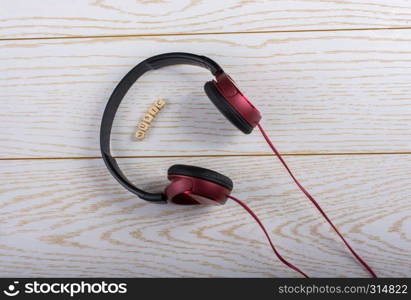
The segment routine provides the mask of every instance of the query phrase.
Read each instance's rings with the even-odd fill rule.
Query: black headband
[[[172,65],[185,64],[203,67],[211,71],[213,75],[223,72],[222,68],[215,62],[209,58],[188,53],[181,53],[180,52],[163,54],[151,57],[143,61],[136,66],[125,75],[118,84],[111,95],[105,109],[101,123],[100,134],[100,146],[103,159],[108,169],[112,175],[122,186],[142,199],[153,202],[162,203],[167,203],[163,193],[149,193],[138,188],[130,182],[120,169],[114,157],[112,157],[110,149],[110,139],[112,126],[115,115],[122,100],[131,86],[144,74],[149,71]]]

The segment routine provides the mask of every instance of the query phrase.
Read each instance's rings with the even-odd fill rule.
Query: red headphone
[[[233,81],[216,62],[206,57],[187,53],[167,53],[148,58],[140,63],[127,73],[115,88],[106,106],[102,120],[100,132],[100,146],[103,159],[108,169],[121,185],[144,200],[157,203],[165,203],[170,202],[175,204],[188,205],[198,204],[217,205],[224,204],[228,197],[242,206],[256,221],[264,232],[274,252],[283,263],[308,278],[305,273],[284,259],[275,248],[267,231],[259,219],[245,203],[230,195],[233,188],[233,183],[231,179],[215,171],[199,167],[186,165],[173,165],[168,170],[168,178],[171,182],[162,193],[151,193],[141,190],[129,181],[120,169],[116,161],[112,156],[110,150],[110,138],[113,121],[119,106],[126,93],[139,77],[149,71],[172,65],[185,64],[198,66],[206,68],[214,75],[215,79],[205,83],[204,88],[207,95],[222,114],[236,127],[247,135],[257,126],[266,141],[299,188],[316,207],[342,240],[353,255],[367,270],[373,277],[377,277],[375,273],[359,255],[352,248],[308,191],[299,183],[265,132],[260,123],[261,114],[241,92]]]
[[[179,64],[186,64],[199,66],[207,68],[215,76],[215,80],[205,83],[204,89],[209,98],[219,110],[230,122],[244,133],[249,134],[261,119],[261,114],[241,92],[233,81],[216,62],[206,57],[187,53],[168,53],[154,56],[145,60],[132,69],[118,84],[111,95],[104,112],[100,133],[100,143],[102,155],[107,167],[111,173],[124,187],[144,200],[159,203],[171,202],[177,204],[187,205],[198,204],[224,204],[233,187],[231,179],[215,171],[194,166],[182,165],[173,165],[168,170],[168,178],[171,182],[165,189],[163,193],[149,193],[138,188],[127,179],[118,166],[110,151],[110,138],[113,121],[117,110],[124,96],[137,79],[149,70],[157,69],[162,67]]]

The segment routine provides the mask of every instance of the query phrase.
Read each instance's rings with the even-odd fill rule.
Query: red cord
[[[276,249],[267,231],[264,226],[260,220],[248,206],[243,202],[233,196],[229,195],[228,196],[228,197],[236,202],[244,208],[255,220],[259,225],[263,231],[269,242],[273,251],[280,261],[292,269],[298,272],[304,276],[304,277],[309,278],[304,272],[297,267],[288,262],[285,258],[282,257]]]
[[[269,138],[260,124],[257,124],[258,127],[263,136],[270,147],[275,154],[286,169],[291,177],[300,189],[315,206],[335,231],[342,240],[347,247],[357,260],[359,262],[363,265],[366,270],[370,273],[373,278],[377,278],[377,276],[370,266],[358,255],[345,239],[323,210],[315,199],[311,195],[299,182],[293,174],[284,160],[280,154],[274,146]]]

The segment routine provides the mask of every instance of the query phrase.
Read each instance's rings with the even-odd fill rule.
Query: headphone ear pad
[[[230,103],[221,93],[217,88],[213,81],[205,82],[204,88],[205,92],[209,98],[221,113],[236,127],[244,133],[248,134],[252,132],[253,128],[242,116]]]
[[[212,182],[222,186],[227,189],[231,191],[233,188],[233,184],[232,180],[228,177],[222,174],[212,170],[204,168],[188,165],[177,164],[172,166],[168,170],[168,175],[179,175],[193,177]]]
[[[210,205],[221,205],[225,203],[233,187],[233,182],[227,177],[217,172],[208,169],[186,165],[174,165],[168,169],[168,178],[171,182],[166,188],[164,193],[168,202],[176,204],[185,205],[201,204]]]

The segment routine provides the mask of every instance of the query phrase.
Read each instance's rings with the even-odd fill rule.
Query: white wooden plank
[[[48,276],[52,277],[101,276],[137,276],[250,277],[299,276],[277,261],[253,220],[236,203],[230,202],[224,206],[203,208],[147,204],[126,191],[109,175],[100,159],[72,160],[22,160],[0,161],[0,276]],[[411,155],[361,155],[357,156],[315,156],[286,158],[302,182],[313,194],[355,248],[381,277],[411,277],[411,235],[410,177],[403,175],[410,173]],[[280,251],[291,261],[312,276],[367,276],[366,272],[356,263],[319,214],[295,186],[279,163],[271,157],[228,157],[222,158],[193,158],[121,159],[120,163],[132,180],[153,191],[160,191],[166,184],[166,169],[173,163],[188,163],[215,169],[231,177],[235,182],[234,194],[249,204],[266,224]]]
[[[292,1],[240,1],[234,0],[216,1],[192,1],[188,0],[174,1],[136,1],[132,0],[64,1],[56,5],[55,1],[49,0],[30,1],[18,0],[2,0],[1,5],[0,26],[0,38],[25,38],[103,35],[168,34],[184,33],[272,31],[366,28],[409,27],[411,16],[411,8],[407,0],[343,1],[296,0]]]
[[[410,30],[384,31],[261,34],[177,37],[166,37],[9,41],[0,43],[1,92],[0,97],[0,157],[32,157],[99,156],[98,136],[101,117],[107,100],[119,79],[133,66],[146,57],[163,52],[183,50],[208,55],[224,66],[227,72],[235,78],[245,94],[263,112],[263,123],[281,151],[288,153],[411,152],[411,69]],[[115,122],[113,145],[115,155],[179,155],[269,153],[259,134],[244,136],[223,118],[204,94],[202,85],[212,77],[205,71],[197,67],[179,66],[150,73],[131,89],[121,107]],[[157,97],[165,97],[169,103],[156,119],[146,141],[138,142],[133,137],[138,121]]]

